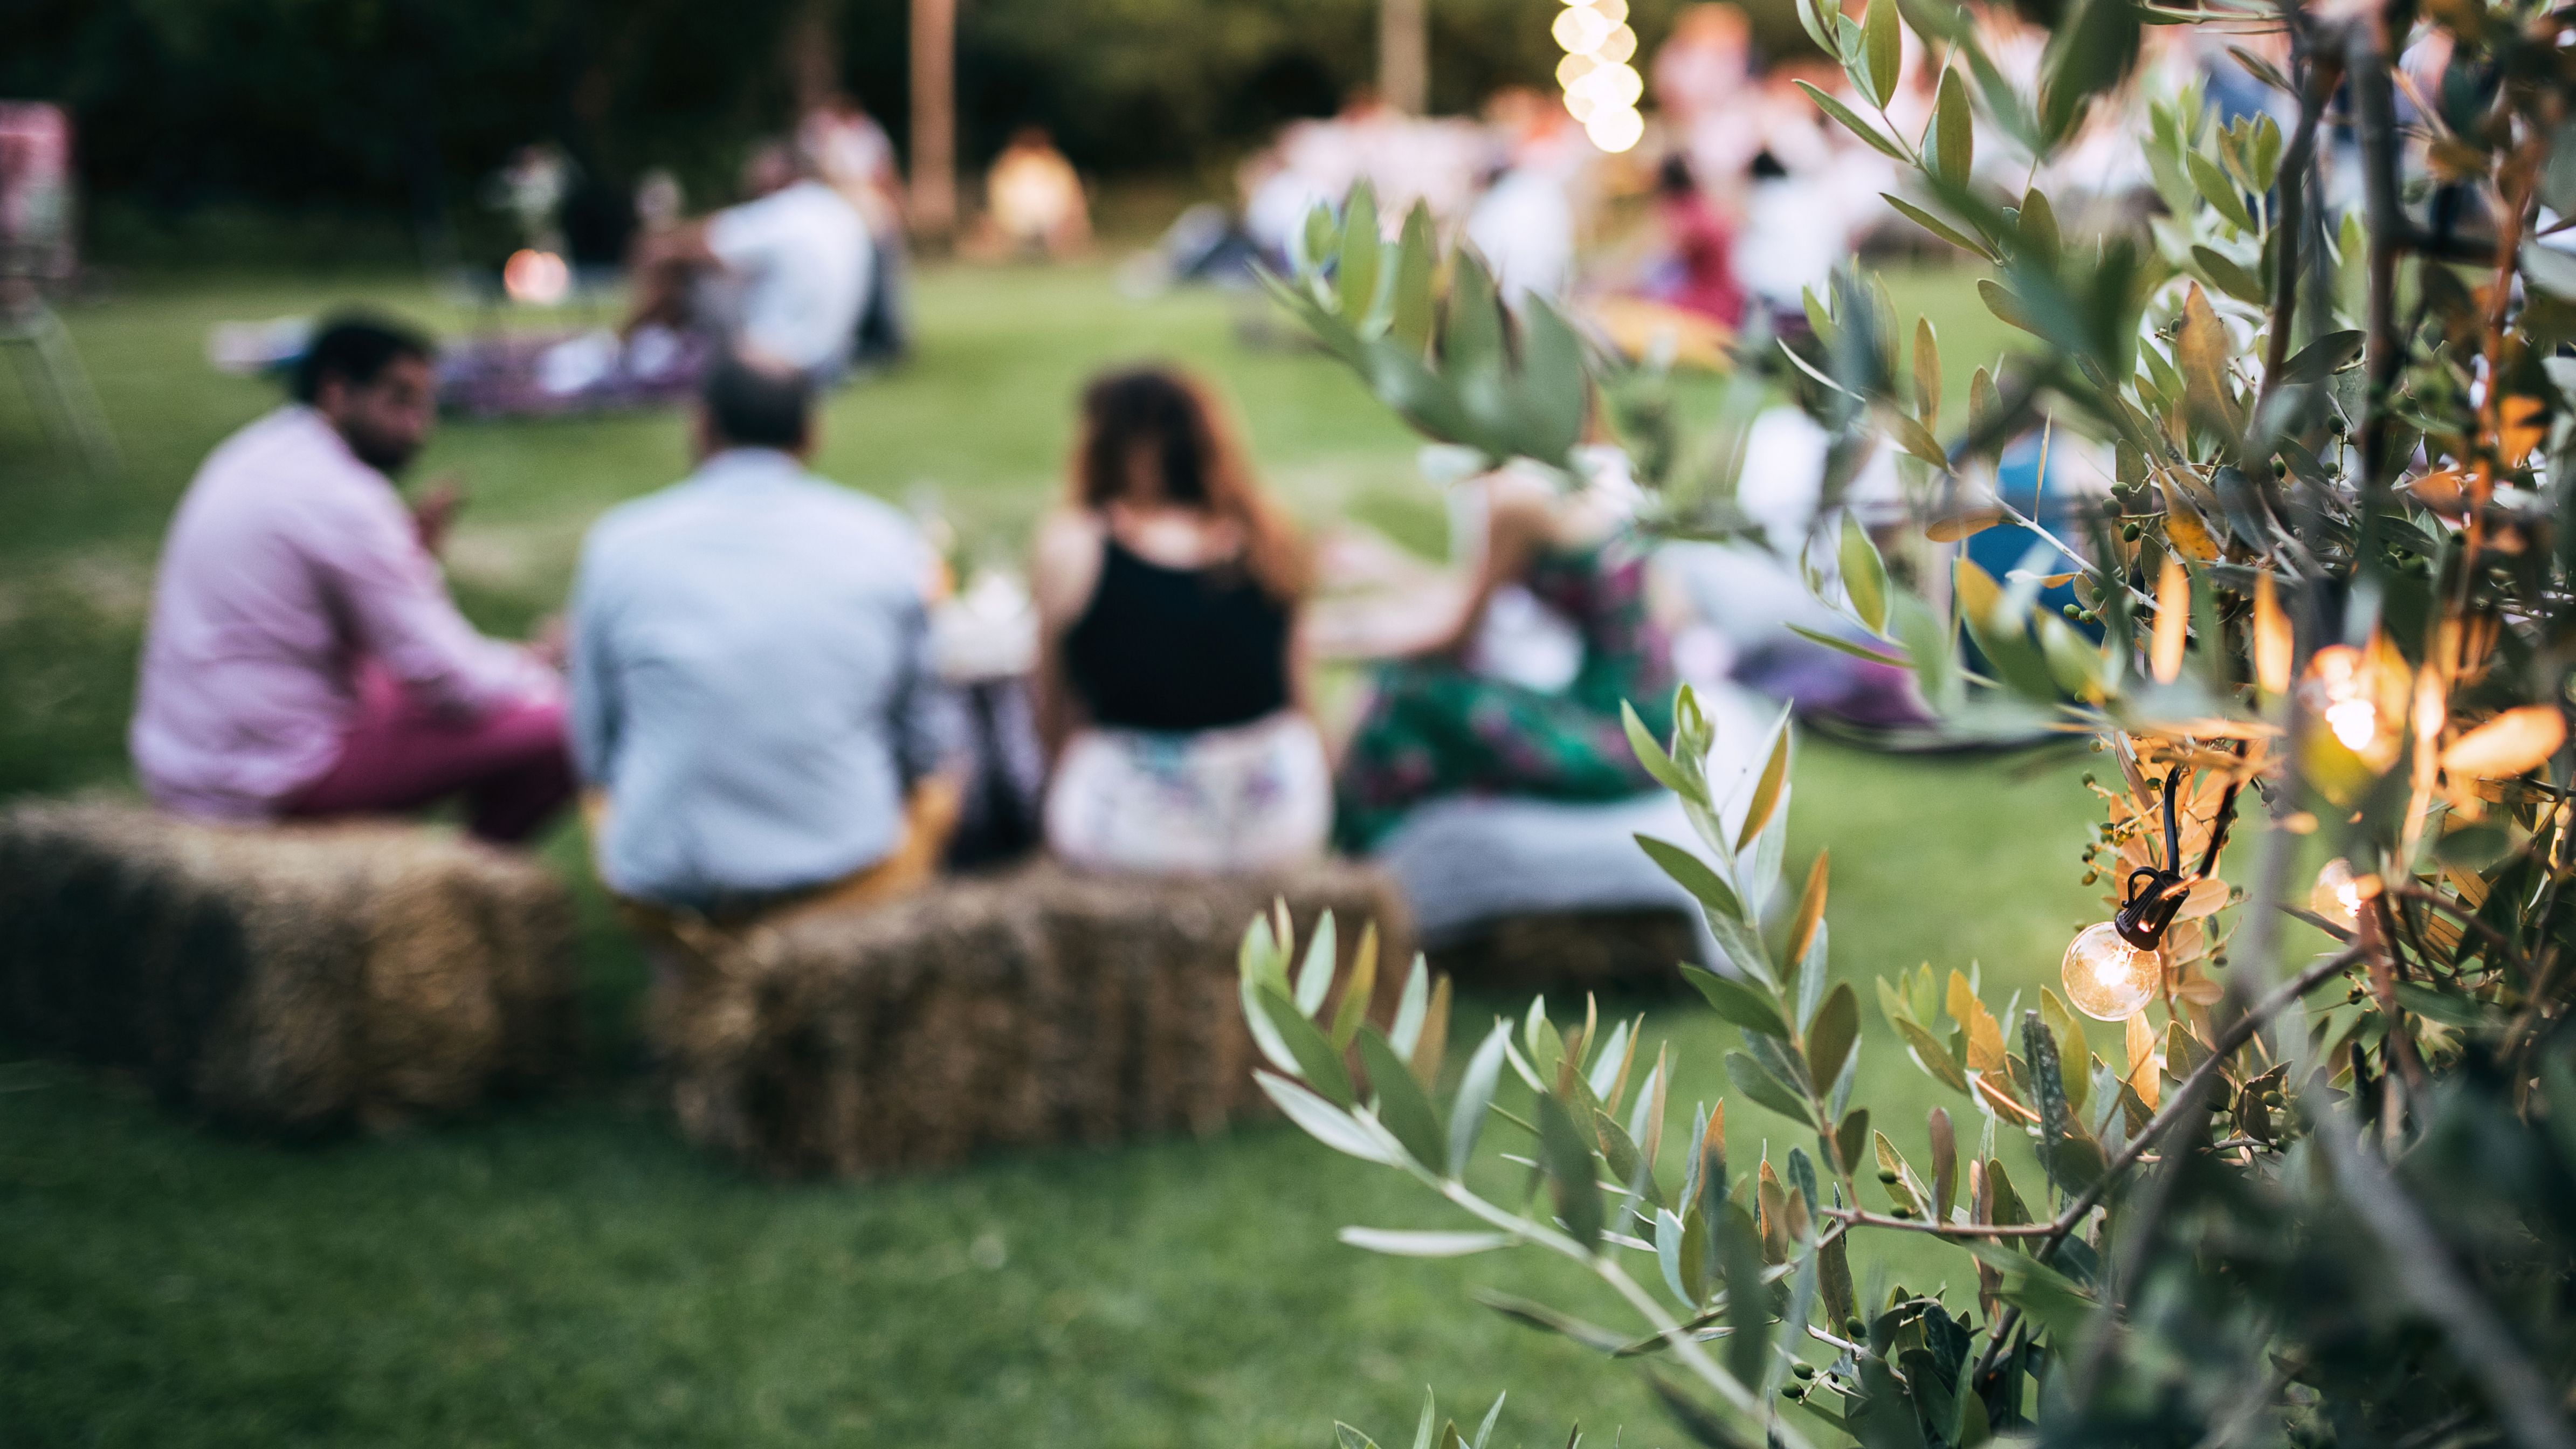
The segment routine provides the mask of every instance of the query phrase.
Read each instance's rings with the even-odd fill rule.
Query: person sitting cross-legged
[[[728,925],[808,902],[873,902],[927,882],[958,811],[949,705],[931,670],[925,594],[934,560],[914,528],[897,510],[808,473],[815,436],[810,382],[787,368],[731,356],[710,368],[693,421],[698,469],[680,483],[612,510],[589,534],[575,587],[570,650],[575,754],[585,783],[598,793],[596,856],[606,883],[627,900]]]
[[[498,842],[525,840],[572,798],[560,676],[538,651],[481,636],[455,609],[434,555],[455,495],[438,489],[412,512],[391,483],[426,441],[434,416],[430,344],[401,326],[349,316],[320,328],[295,374],[294,401],[241,429],[211,453],[182,498],[161,555],[128,746],[146,790],[163,808],[193,816],[247,820],[404,812],[461,796],[472,832]]]
[[[1043,636],[1035,691],[1039,729],[1054,768],[1044,807],[1045,840],[1056,857],[1085,868],[1173,875],[1271,871],[1322,855],[1331,821],[1331,769],[1305,700],[1306,674],[1297,635],[1308,566],[1300,539],[1263,490],[1213,402],[1196,382],[1163,368],[1146,367],[1103,375],[1085,389],[1069,504],[1041,524],[1031,580]]]

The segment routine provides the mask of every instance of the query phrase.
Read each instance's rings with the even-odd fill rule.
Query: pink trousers
[[[410,701],[397,681],[379,669],[366,668],[358,677],[359,710],[333,768],[286,802],[281,813],[293,818],[403,813],[455,796],[464,799],[470,832],[490,842],[513,843],[526,839],[573,799],[576,787],[566,740],[564,706],[558,702],[534,702],[506,707],[470,724],[444,719]]]

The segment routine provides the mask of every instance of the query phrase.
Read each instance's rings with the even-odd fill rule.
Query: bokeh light
[[[1633,107],[1623,107],[1596,109],[1584,123],[1587,135],[1597,147],[1606,152],[1621,153],[1633,148],[1643,138],[1644,124],[1641,115]]]
[[[1568,7],[1558,15],[1551,28],[1551,34],[1561,48],[1572,54],[1591,55],[1609,36],[1617,25],[1587,3]]]
[[[1638,49],[1635,32],[1626,24],[1630,0],[1573,0],[1557,15],[1550,32],[1566,54],[1555,69],[1567,113],[1582,125],[1595,147],[1614,154],[1634,148],[1644,136],[1644,122],[1636,107],[1644,92],[1643,78],[1629,63]]]
[[[504,264],[502,279],[506,293],[513,301],[523,305],[552,306],[560,304],[569,294],[571,281],[569,267],[563,258],[551,252],[523,249],[512,254]]]

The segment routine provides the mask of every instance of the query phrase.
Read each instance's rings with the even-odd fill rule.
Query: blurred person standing
[[[1669,118],[1685,127],[1726,113],[1743,92],[1752,73],[1751,28],[1745,12],[1731,3],[1698,3],[1681,11],[1652,65],[1652,85],[1657,107]]]
[[[815,158],[807,148],[769,141],[754,149],[744,168],[745,189],[753,199],[699,220],[645,235],[638,248],[635,303],[626,330],[630,337],[650,321],[675,328],[713,326],[730,337],[731,345],[800,371],[815,382],[835,381],[845,370],[871,285],[874,257],[867,228],[856,208],[822,179]],[[702,284],[713,278],[729,284],[730,297]]]
[[[988,249],[1002,253],[1062,259],[1086,248],[1091,238],[1087,201],[1079,175],[1042,126],[1023,126],[989,167],[986,185]]]
[[[1688,155],[1697,173],[1708,178],[1730,178],[1740,174],[1758,143],[1744,115],[1752,98],[1753,57],[1750,24],[1743,10],[1730,3],[1700,3],[1682,10],[1651,67],[1651,90],[1668,134]]]
[[[1834,268],[1851,259],[1863,229],[1886,211],[1879,194],[1896,186],[1892,163],[1827,121],[1795,82],[1802,78],[1830,93],[1843,83],[1839,72],[1822,63],[1783,64],[1768,74],[1750,112],[1750,133],[1759,145],[1750,160],[1732,256],[1736,280],[1789,327],[1803,326],[1803,295],[1810,287],[1822,294]]]
[[[560,679],[538,652],[481,636],[455,609],[434,558],[457,500],[452,486],[435,489],[409,511],[391,482],[425,444],[435,415],[430,343],[403,326],[346,316],[321,327],[295,373],[294,401],[239,430],[210,455],[185,493],[163,546],[129,746],[146,789],[164,809],[211,818],[254,819],[403,812],[461,795],[472,832],[491,841],[525,840],[571,798]]]
[[[957,815],[959,788],[948,770],[956,732],[932,669],[925,599],[934,559],[912,524],[896,509],[807,472],[816,441],[810,381],[778,363],[725,356],[709,369],[692,423],[696,470],[681,482],[612,510],[589,533],[575,585],[570,648],[573,746],[584,783],[596,793],[595,847],[600,875],[621,897],[722,921],[756,916],[786,904],[882,900],[928,882]]]
[[[1264,493],[1200,385],[1163,369],[1147,368],[1100,377],[1085,391],[1069,504],[1040,526],[1032,577],[1041,626],[1037,722],[1055,769],[1044,807],[1045,839],[1058,857],[1091,868],[1184,874],[1272,869],[1321,854],[1330,828],[1332,782],[1321,739],[1305,707],[1305,672],[1297,638],[1306,571],[1301,542]]]

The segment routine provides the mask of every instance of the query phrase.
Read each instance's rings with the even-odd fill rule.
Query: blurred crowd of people
[[[914,518],[814,476],[818,390],[904,345],[904,190],[886,134],[853,102],[832,100],[749,157],[740,203],[693,218],[666,177],[644,187],[624,325],[514,353],[438,352],[407,328],[355,317],[324,328],[302,352],[289,403],[220,446],[189,488],[166,542],[131,742],[145,784],[171,809],[250,819],[404,810],[461,797],[477,834],[518,840],[586,794],[601,874],[640,910],[747,919],[797,902],[876,899],[921,885],[947,863],[1043,847],[1082,867],[1176,873],[1279,868],[1334,848],[1400,855],[1452,801],[1526,801],[1554,810],[1621,809],[1654,793],[1629,747],[1622,706],[1663,734],[1679,679],[1762,673],[1857,720],[1899,723],[1917,709],[1901,673],[1830,654],[1795,633],[1835,628],[1790,567],[1823,518],[1824,434],[1787,402],[1753,420],[1739,501],[1774,546],[1654,543],[1636,527],[1638,493],[1616,448],[1587,448],[1573,485],[1517,466],[1447,477],[1454,562],[1374,633],[1316,619],[1316,596],[1383,569],[1339,531],[1314,549],[1263,488],[1219,401],[1195,378],[1158,366],[1103,374],[1078,399],[1064,501],[1040,526],[1024,580],[957,581]],[[1892,164],[1824,119],[1796,82],[1839,91],[1840,73],[1801,60],[1761,61],[1739,10],[1690,8],[1651,64],[1654,121],[1632,153],[1606,153],[1552,97],[1507,89],[1471,120],[1410,118],[1364,96],[1335,116],[1294,123],[1243,168],[1241,223],[1179,229],[1200,263],[1295,265],[1313,216],[1368,186],[1391,230],[1416,203],[1488,262],[1508,303],[1640,304],[1720,330],[1791,317],[1881,218]],[[428,436],[438,396],[497,355],[540,392],[578,393],[645,376],[692,404],[692,472],[602,518],[585,547],[566,625],[525,646],[484,638],[454,608],[436,562],[452,501],[433,491],[408,512],[391,484]],[[992,256],[1063,256],[1090,240],[1083,182],[1042,131],[1026,130],[995,161],[975,245]],[[2065,159],[2063,195],[2119,206],[2146,179],[2133,98],[2108,104]],[[495,189],[538,246],[570,245],[560,162],[525,153]],[[1581,815],[1467,823],[1444,865],[1519,828],[1540,853],[1584,837]],[[1309,682],[1316,655],[1367,665],[1366,696],[1328,731]],[[1911,137],[1929,120],[1935,75],[1911,44],[1885,120]],[[2238,60],[2155,42],[2138,94]],[[1990,49],[2009,70],[2034,70],[2043,38],[1994,11]],[[1894,497],[1893,464],[1877,459],[1842,500],[1864,508]],[[1979,168],[2027,177],[2008,138],[1979,136]],[[2036,459],[2012,456],[2006,486],[2042,493]],[[1593,854],[1632,860],[1624,814]],[[1623,202],[1643,241],[1613,234]],[[1514,885],[1549,889],[1557,866]]]
[[[1729,3],[1686,7],[1647,66],[1650,120],[1635,147],[1607,153],[1576,123],[1567,98],[1513,86],[1490,95],[1476,118],[1407,116],[1363,91],[1336,116],[1293,122],[1239,169],[1236,226],[1215,227],[1204,214],[1185,218],[1165,246],[1168,274],[1182,279],[1244,274],[1256,260],[1284,270],[1300,261],[1308,215],[1320,206],[1335,214],[1361,184],[1370,188],[1388,232],[1419,202],[1442,231],[1476,248],[1509,295],[1571,300],[1622,341],[1639,300],[1732,330],[1757,309],[1778,329],[1797,330],[1806,292],[1822,293],[1834,269],[1871,246],[1920,247],[1929,239],[1886,207],[1881,194],[1904,190],[1898,164],[1832,121],[1800,87],[1809,84],[1913,142],[1931,122],[1940,64],[1906,28],[1898,82],[1882,113],[1857,94],[1837,64],[1811,52],[1763,56],[1744,11]],[[2278,114],[2285,100],[2255,80],[2227,45],[2191,27],[2150,28],[2138,76],[2098,106],[2076,140],[2040,167],[2018,140],[1978,118],[1975,174],[2016,193],[2033,183],[2051,192],[2070,231],[2135,222],[2149,206],[2146,101],[2197,81],[2220,106],[2222,121],[2257,112]],[[2006,80],[2034,92],[2047,34],[2000,5],[1974,8],[1982,43]],[[2232,37],[2259,57],[2274,37]]]
[[[953,859],[969,807],[1019,816],[1020,840],[1083,868],[1175,874],[1282,869],[1339,847],[1371,852],[1429,802],[1471,795],[1609,803],[1651,790],[1619,722],[1624,701],[1658,731],[1668,728],[1674,678],[1626,488],[1612,459],[1576,491],[1510,469],[1458,485],[1474,516],[1452,592],[1376,656],[1371,697],[1331,749],[1314,703],[1306,612],[1318,579],[1313,549],[1261,483],[1220,402],[1197,378],[1157,365],[1102,374],[1078,400],[1064,500],[1036,530],[1024,644],[958,668],[940,635],[959,610],[943,560],[910,516],[810,472],[820,431],[813,372],[743,344],[714,356],[697,385],[687,477],[613,509],[590,530],[563,619],[524,644],[484,636],[457,611],[437,563],[453,500],[433,490],[408,508],[393,487],[434,427],[433,346],[404,325],[353,314],[324,326],[296,369],[289,401],[218,446],[188,488],[164,545],[131,736],[133,760],[154,799],[181,813],[249,820],[387,813],[461,800],[469,830],[494,842],[524,841],[578,799],[589,816],[599,872],[645,922],[750,920],[793,905],[870,902],[921,887]],[[1564,632],[1561,652],[1532,669],[1526,650],[1494,648],[1514,609],[1547,614]],[[1018,694],[1028,770],[990,708],[977,728],[971,698],[999,681]]]

